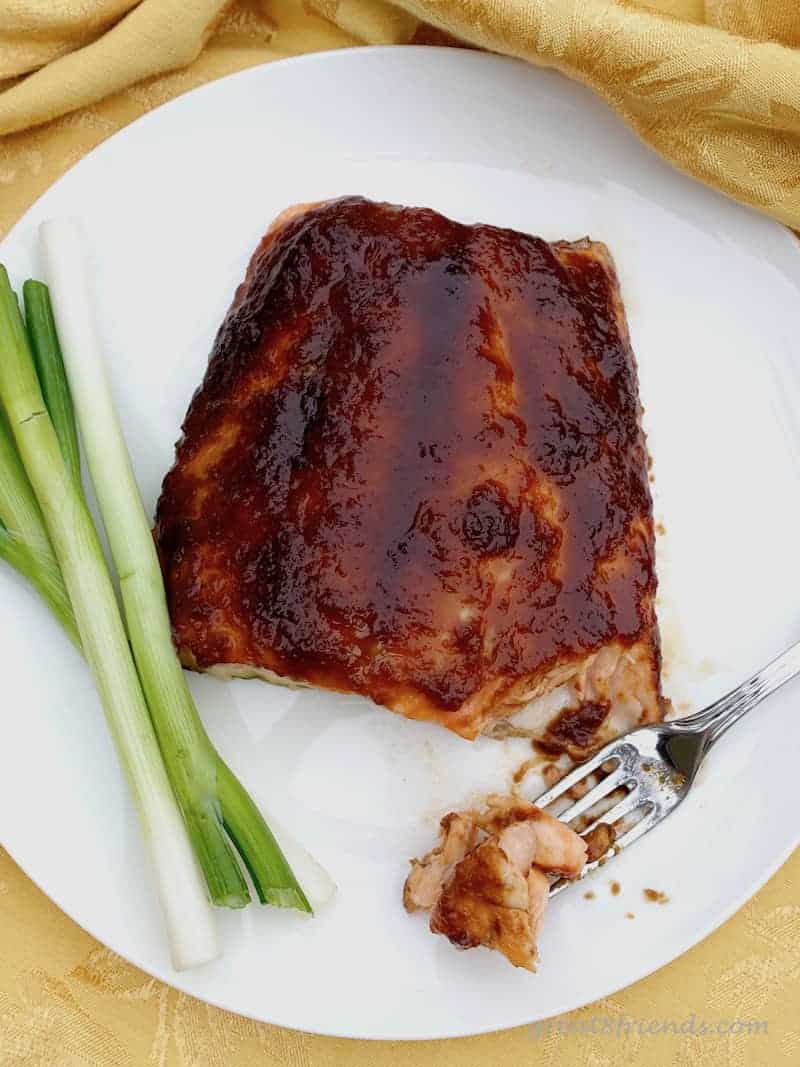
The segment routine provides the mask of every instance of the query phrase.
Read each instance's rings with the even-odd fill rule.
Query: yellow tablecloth
[[[257,1064],[293,1067],[379,1067],[403,1063],[423,1067],[518,1065],[593,1067],[680,1065],[767,1067],[800,1062],[800,854],[796,854],[744,910],[703,943],[661,972],[610,998],[558,1021],[564,1030],[536,1036],[526,1028],[478,1038],[413,1045],[355,1042],[309,1036],[253,1023],[203,1005],[147,977],[95,942],[57,910],[0,849],[0,1067],[253,1067]],[[6,231],[26,208],[61,173],[114,130],[182,91],[241,67],[291,55],[357,43],[348,34],[304,9],[298,0],[240,0],[231,6],[204,52],[188,69],[151,79],[88,108],[0,141],[0,234]],[[762,1020],[760,1033],[698,1034],[700,1021]],[[703,0],[652,0],[651,7],[702,20]],[[347,26],[347,9],[362,26],[366,0],[338,0],[338,22]],[[670,1021],[696,1033],[685,1035],[639,1033],[650,1024]],[[12,17],[15,0],[2,0],[0,14]],[[434,31],[415,29],[417,40],[435,39]],[[710,5],[722,6],[729,0],[709,0]],[[614,1032],[579,1033],[592,1028]]]

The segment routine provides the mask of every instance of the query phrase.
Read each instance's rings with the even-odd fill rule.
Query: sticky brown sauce
[[[670,899],[667,894],[661,891],[650,888],[645,888],[642,893],[648,901],[651,902],[661,904],[666,904]]]
[[[578,760],[585,758],[597,744],[597,732],[606,720],[610,711],[610,705],[585,701],[577,708],[568,708],[561,712],[548,726],[544,737],[537,740],[536,744],[539,750],[550,755],[555,755],[565,751]]]

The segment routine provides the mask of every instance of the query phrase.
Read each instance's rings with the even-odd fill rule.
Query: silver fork
[[[607,852],[585,866],[579,880],[651,830],[676,809],[689,793],[703,760],[712,747],[729,728],[773,692],[800,672],[800,647],[797,643],[736,688],[697,714],[675,721],[641,727],[607,744],[588,760],[576,767],[534,801],[538,807],[547,808],[563,797],[568,790],[596,771],[609,770],[606,776],[566,809],[554,813],[562,821],[571,823],[616,790],[625,787],[628,792],[619,802],[592,821],[581,833],[585,837],[601,823],[612,825],[622,822],[622,829]],[[552,897],[573,882],[561,880],[554,883],[549,892]],[[625,823],[640,810],[642,817],[628,829]]]

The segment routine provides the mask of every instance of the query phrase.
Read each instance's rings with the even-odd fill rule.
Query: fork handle
[[[734,689],[698,714],[676,721],[673,725],[678,728],[705,732],[705,752],[735,723],[777,689],[800,673],[800,642],[798,642]]]

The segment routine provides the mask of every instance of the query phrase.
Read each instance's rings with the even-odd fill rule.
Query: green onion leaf
[[[81,484],[80,452],[71,396],[65,372],[47,287],[38,281],[29,280],[24,283],[23,290],[26,322],[35,365],[44,400],[58,438],[62,454],[69,470],[77,484]]]
[[[80,640],[69,600],[39,506],[19,455],[5,415],[0,408],[0,556],[30,582],[47,604],[67,635],[76,647],[80,648]],[[5,354],[0,349],[0,360]]]

